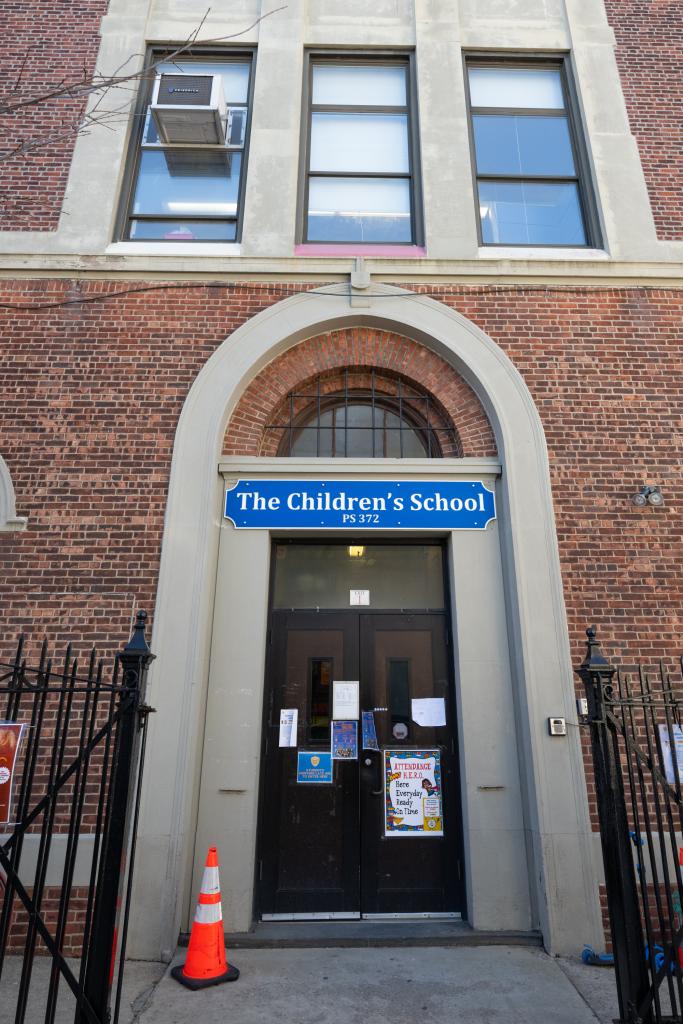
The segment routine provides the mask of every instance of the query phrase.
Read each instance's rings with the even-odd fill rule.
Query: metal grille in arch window
[[[289,392],[274,423],[266,427],[268,447],[282,457],[360,458],[428,458],[457,457],[462,454],[457,434],[440,407],[428,393],[402,380],[378,375],[374,371],[346,370],[341,381],[339,375],[330,378],[320,377],[304,388]]]

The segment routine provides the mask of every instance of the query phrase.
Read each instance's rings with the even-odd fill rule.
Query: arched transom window
[[[427,393],[404,381],[377,375],[374,371],[347,371],[333,379],[318,378],[306,387],[290,392],[275,421],[265,429],[277,438],[277,455],[287,457],[354,458],[434,458],[460,454],[457,435],[432,397]]]

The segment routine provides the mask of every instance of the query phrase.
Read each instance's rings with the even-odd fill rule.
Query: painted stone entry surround
[[[311,460],[229,457],[216,466],[227,424],[246,389],[267,365],[306,339],[349,328],[366,327],[407,336],[452,367],[473,390],[491,422],[503,466],[496,459],[408,460],[400,468],[411,477],[475,476],[496,485],[500,519],[481,535],[453,534],[449,539],[457,675],[460,679],[459,734],[463,737],[461,762],[469,919],[475,927],[514,928],[540,926],[549,950],[571,950],[589,934],[598,943],[601,936],[581,753],[577,734],[556,745],[547,736],[546,717],[573,711],[573,689],[543,433],[535,407],[517,370],[493,341],[458,313],[428,298],[377,284],[382,297],[361,310],[351,308],[343,286],[325,288],[325,300],[306,292],[269,308],[239,327],[204,366],[187,397],[176,435],[156,610],[154,695],[163,693],[165,723],[154,722],[140,837],[140,864],[166,864],[166,872],[141,870],[137,885],[140,914],[132,941],[139,956],[170,942],[189,913],[194,885],[191,875],[195,829],[197,850],[206,845],[209,827],[222,850],[226,927],[246,928],[251,920],[261,708],[267,616],[269,541],[266,532],[236,532],[219,524],[225,481],[244,475],[327,473],[358,478],[396,473],[396,460],[326,464]],[[202,738],[204,721],[229,723],[218,735]],[[493,793],[484,788],[498,783],[507,788]]]

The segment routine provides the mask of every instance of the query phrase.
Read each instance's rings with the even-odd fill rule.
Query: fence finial
[[[130,639],[124,650],[124,654],[146,655],[151,653],[145,637],[145,625],[147,618],[147,613],[143,610],[137,611],[135,626]]]
[[[600,642],[596,639],[596,626],[591,626],[586,630],[587,642],[587,649],[586,656],[580,667],[583,670],[605,673],[614,673],[615,669],[604,656],[600,647]]]

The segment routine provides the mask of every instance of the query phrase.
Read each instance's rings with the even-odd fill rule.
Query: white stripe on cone
[[[197,904],[195,913],[194,922],[200,924],[215,924],[222,921],[222,906],[220,902],[213,904]]]
[[[207,895],[213,895],[220,892],[219,877],[218,867],[205,867],[203,877],[201,888],[201,892]]]

